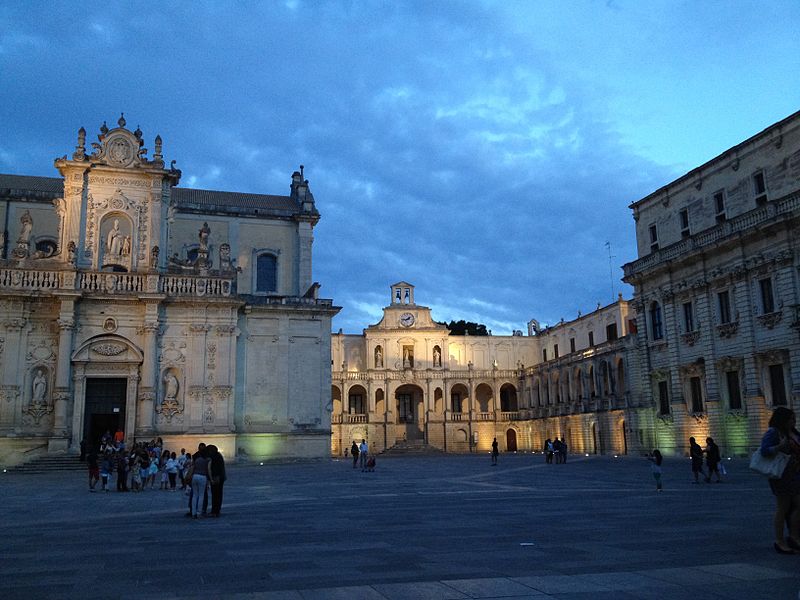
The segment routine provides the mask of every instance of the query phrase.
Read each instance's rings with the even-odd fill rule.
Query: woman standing
[[[196,520],[199,516],[202,505],[203,498],[205,493],[208,479],[208,461],[205,447],[195,454],[193,458],[192,495],[190,502],[190,513]]]
[[[777,407],[769,422],[769,428],[763,436],[760,447],[761,454],[766,457],[775,457],[779,451],[791,455],[781,479],[769,479],[770,487],[777,500],[776,512],[774,517],[775,551],[781,554],[793,554],[800,550],[800,436],[795,428],[796,422],[795,412],[785,407]],[[784,540],[784,527],[788,516],[789,520],[789,537]]]
[[[353,466],[354,470],[357,467],[359,454],[359,447],[356,443],[354,439],[351,448],[351,454],[353,462]]]

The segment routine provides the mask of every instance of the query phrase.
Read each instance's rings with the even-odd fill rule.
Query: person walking
[[[705,481],[710,484],[712,474],[716,474],[716,483],[721,483],[721,476],[719,468],[719,465],[721,461],[721,454],[718,446],[710,436],[706,440],[707,445],[705,450],[706,458],[707,473]]]
[[[359,455],[359,447],[354,439],[351,448],[351,454],[353,462],[353,466],[354,470],[357,467]]]
[[[553,460],[554,450],[553,443],[551,439],[547,438],[545,442],[544,449],[546,457],[546,464],[552,464]]]
[[[98,456],[93,447],[89,447],[87,455],[87,462],[89,477],[89,492],[95,492],[95,487],[100,478],[98,460]]]
[[[361,470],[364,471],[366,470],[366,465],[368,457],[368,445],[365,439],[362,438],[362,441],[359,447],[359,458]]]
[[[223,498],[223,488],[226,478],[225,462],[223,456],[215,445],[209,445],[207,448],[209,459],[209,477],[211,493],[211,508],[210,515],[213,517],[219,517]]]
[[[703,449],[696,441],[694,437],[689,437],[690,449],[691,466],[694,478],[694,483],[699,484],[699,475],[702,474],[705,478],[705,474],[703,468]]]
[[[780,452],[790,455],[790,459],[780,479],[768,479],[771,490],[776,499],[776,511],[774,517],[774,550],[780,554],[794,554],[800,552],[800,435],[796,429],[796,417],[794,411],[784,407],[777,407],[769,420],[769,427],[762,438],[759,450],[764,457],[774,457]],[[788,518],[789,524],[789,537],[784,539],[784,529]]]
[[[651,463],[651,471],[656,482],[656,486],[657,492],[663,492],[662,479],[662,467],[663,457],[658,449],[654,449],[652,453],[647,458]]]
[[[492,466],[497,466],[498,459],[499,453],[499,447],[496,436],[493,440],[491,448],[491,457],[492,463],[491,461]]]

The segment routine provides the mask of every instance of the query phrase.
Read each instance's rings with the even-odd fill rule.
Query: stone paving
[[[148,490],[142,493],[88,493],[85,475],[65,472],[48,475],[0,474],[0,496],[4,510],[0,528],[0,598],[220,598],[286,600],[418,600],[478,598],[557,599],[700,598],[797,599],[800,588],[800,556],[780,556],[771,547],[771,521],[775,502],[764,479],[750,473],[744,460],[728,461],[729,479],[721,484],[692,485],[688,460],[665,460],[665,492],[656,494],[648,463],[643,458],[572,457],[567,465],[546,465],[539,454],[502,455],[498,467],[491,467],[488,455],[380,458],[375,473],[362,473],[343,460],[231,466],[221,519],[187,519],[183,494]]]

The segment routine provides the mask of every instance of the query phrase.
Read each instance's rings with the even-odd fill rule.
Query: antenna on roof
[[[608,251],[609,265],[610,278],[611,286],[611,299],[612,303],[614,302],[615,294],[612,257],[613,258],[617,257],[611,253],[611,245],[608,240],[605,244]]]

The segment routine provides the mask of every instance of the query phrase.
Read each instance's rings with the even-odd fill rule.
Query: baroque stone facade
[[[642,365],[640,385],[653,414],[648,443],[673,453],[684,453],[689,435],[703,441],[710,435],[730,454],[743,454],[757,445],[773,408],[780,405],[800,410],[800,296],[798,228],[800,221],[800,113],[795,113],[631,205],[635,218],[639,259],[624,265],[625,280],[635,287],[633,302],[638,311],[638,339]]]
[[[332,344],[333,375],[332,454],[339,455],[355,440],[366,438],[377,452],[401,444],[424,443],[448,452],[488,451],[495,436],[504,451],[540,451],[548,437],[565,439],[572,451],[593,453],[639,451],[644,436],[638,390],[634,386],[639,379],[627,301],[621,300],[582,317],[541,330],[533,321],[526,336],[455,336],[432,318],[430,308],[415,303],[415,287],[403,281],[391,286],[391,299],[380,322],[365,329],[363,335],[334,334]]]
[[[102,125],[97,141],[86,147],[86,133],[81,127],[75,152],[54,161],[61,178],[0,175],[0,209],[5,222],[0,277],[0,458],[10,463],[36,451],[77,451],[80,439],[95,440],[107,429],[123,428],[128,438],[162,437],[174,447],[212,440],[229,456],[326,455],[329,447],[330,323],[338,309],[318,295],[319,285],[312,281],[312,231],[320,217],[302,170],[293,174],[288,197],[177,188],[182,172],[164,162],[160,135],[155,138],[153,156],[148,159],[141,132],[128,130],[123,117],[114,129]]]

